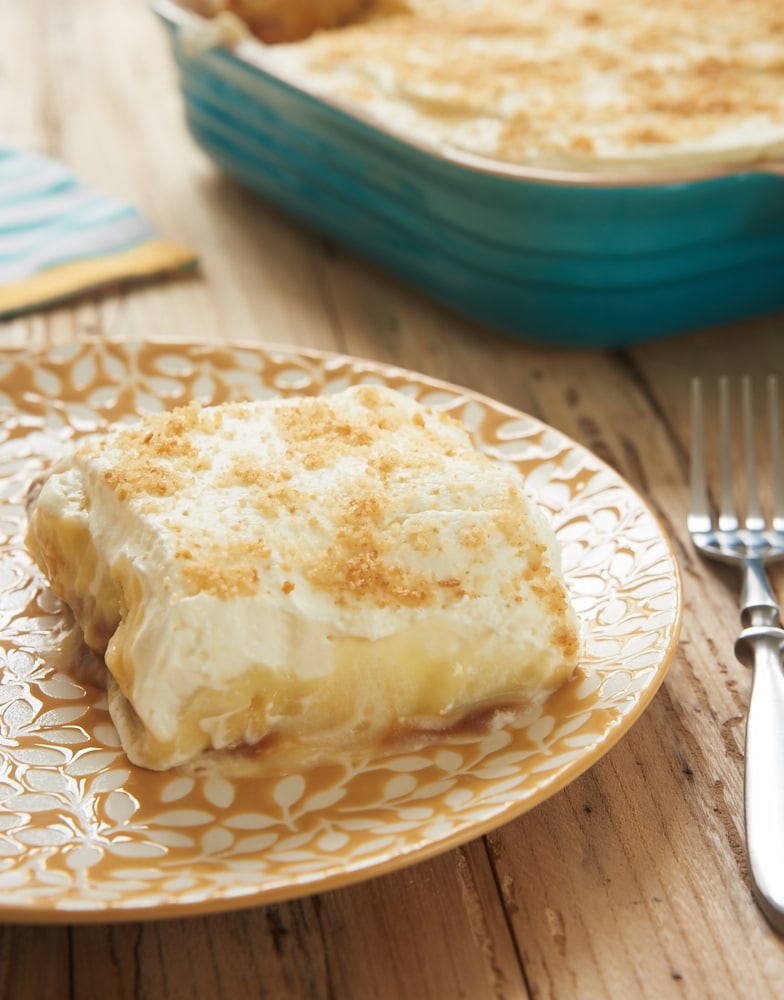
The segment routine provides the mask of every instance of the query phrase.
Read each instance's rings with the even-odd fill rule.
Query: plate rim
[[[675,547],[656,509],[616,470],[599,455],[544,420],[469,387],[399,365],[334,350],[269,341],[238,339],[171,339],[163,337],[128,339],[82,334],[70,340],[37,348],[0,345],[0,361],[10,358],[18,360],[57,359],[57,352],[90,348],[141,349],[152,346],[171,349],[172,353],[190,350],[248,352],[262,356],[274,354],[345,365],[356,371],[396,378],[470,400],[505,416],[533,422],[540,430],[553,431],[564,444],[590,458],[592,464],[607,473],[649,515],[672,566],[674,603],[668,641],[658,660],[652,680],[637,693],[632,709],[615,717],[602,733],[601,739],[541,781],[532,795],[512,800],[483,820],[475,821],[445,835],[383,858],[350,866],[330,865],[326,873],[317,872],[294,882],[289,881],[236,896],[226,895],[189,902],[175,899],[155,906],[124,906],[112,901],[101,907],[77,909],[48,905],[43,901],[21,905],[0,903],[0,923],[77,925],[141,922],[233,912],[314,895],[396,872],[431,859],[491,833],[539,805],[572,783],[605,756],[642,716],[661,687],[679,647],[684,611],[683,579]]]

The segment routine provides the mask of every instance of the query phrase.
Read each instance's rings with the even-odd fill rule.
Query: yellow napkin
[[[47,306],[108,285],[136,282],[195,267],[198,259],[188,247],[160,236],[137,209],[91,191],[57,161],[0,145],[0,319]]]

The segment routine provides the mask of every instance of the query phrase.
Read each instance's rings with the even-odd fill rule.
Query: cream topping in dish
[[[540,0],[407,0],[403,13],[383,9],[353,25],[318,32],[299,42],[264,47],[262,65],[327,97],[335,99],[410,138],[515,165],[569,171],[654,172],[744,164],[784,158],[784,6],[768,0]]]
[[[381,741],[397,728],[440,729],[493,705],[524,705],[553,691],[570,677],[578,657],[577,620],[561,576],[559,547],[546,517],[524,490],[520,472],[477,451],[460,423],[388,388],[361,385],[333,395],[182,408],[103,435],[88,438],[56,465],[31,498],[28,545],[55,592],[72,608],[88,645],[103,656],[108,669],[110,710],[131,761],[159,770],[178,765],[207,750],[253,744],[273,735],[314,747],[355,748]]]

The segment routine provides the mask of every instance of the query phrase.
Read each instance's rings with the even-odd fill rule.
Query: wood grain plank
[[[171,1000],[212,1000],[216,997],[309,998],[316,1000],[450,997],[468,1000],[499,1000],[529,997],[483,844],[479,840],[446,856],[348,888],[285,903],[229,914],[140,924],[77,927],[73,929],[75,994],[81,1000],[129,1000],[137,996],[165,996]]]
[[[35,997],[49,997],[61,1000],[72,1000],[70,940],[68,927],[43,927],[31,928],[26,926],[0,925],[0,1000],[24,1000]]]
[[[684,739],[675,726],[668,746],[661,717],[669,712],[666,689],[623,742],[577,782],[517,822],[503,827],[489,838],[531,987],[535,997],[706,997],[776,997],[781,985],[782,943],[769,930],[754,905],[738,868],[735,837],[728,838],[710,769],[683,763]],[[651,755],[651,745],[658,745],[658,756]],[[531,880],[522,892],[520,882]]]

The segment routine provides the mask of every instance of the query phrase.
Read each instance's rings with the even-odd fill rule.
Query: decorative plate
[[[681,614],[680,580],[674,553],[649,509],[621,478],[595,456],[547,425],[475,393],[407,371],[338,355],[284,347],[87,341],[38,354],[7,350],[0,358],[0,919],[30,922],[84,922],[168,917],[256,905],[332,888],[408,865],[483,834],[542,802],[594,763],[638,718],[660,685],[677,643]],[[231,773],[148,772],[130,765],[120,747],[101,688],[51,652],[67,618],[24,549],[24,499],[28,484],[67,444],[82,435],[196,398],[208,402],[299,393],[329,393],[360,382],[388,384],[462,420],[486,454],[517,466],[552,519],[562,543],[566,579],[584,627],[584,657],[574,680],[526,717],[486,732],[455,732],[417,750],[323,764],[297,773],[263,778]]]

